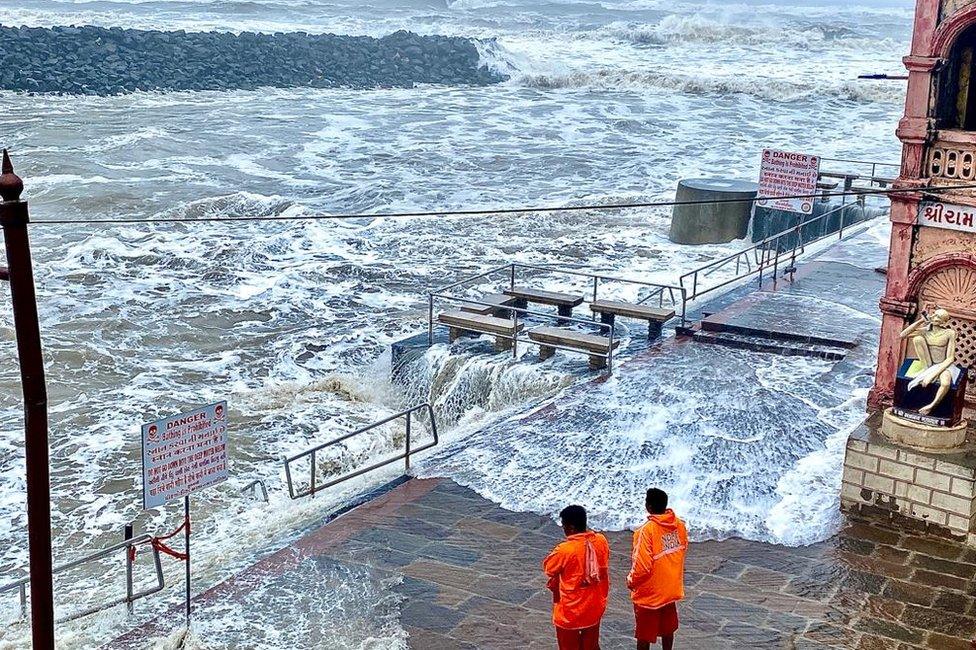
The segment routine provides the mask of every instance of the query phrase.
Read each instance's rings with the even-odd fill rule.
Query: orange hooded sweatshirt
[[[548,555],[543,562],[543,571],[549,578],[549,586],[559,598],[554,597],[553,622],[555,626],[565,629],[585,629],[598,624],[606,609],[610,584],[609,577],[609,545],[603,534],[589,531],[569,536]]]
[[[632,568],[627,579],[633,603],[639,607],[657,609],[684,598],[683,578],[685,557],[688,544],[686,525],[669,509],[663,514],[649,516],[647,522],[635,532],[633,537]]]

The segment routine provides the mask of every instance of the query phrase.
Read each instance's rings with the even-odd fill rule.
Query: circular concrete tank
[[[752,206],[750,199],[754,199],[758,191],[758,184],[746,181],[730,179],[699,178],[679,180],[675,201],[705,201],[739,199],[747,199],[737,203],[721,203],[690,205],[674,205],[669,237],[672,242],[683,244],[705,244],[724,243],[747,236]]]

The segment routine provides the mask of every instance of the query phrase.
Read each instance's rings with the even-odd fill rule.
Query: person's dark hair
[[[582,506],[576,505],[571,505],[560,511],[560,518],[563,525],[567,525],[581,532],[586,531],[587,527],[587,516],[586,511]]]
[[[647,491],[645,504],[647,511],[651,514],[662,514],[667,510],[668,504],[668,497],[667,493],[660,489],[656,488],[652,488]]]

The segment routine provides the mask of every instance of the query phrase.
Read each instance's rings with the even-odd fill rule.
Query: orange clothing
[[[633,603],[639,607],[657,609],[684,598],[684,564],[688,543],[686,525],[669,509],[663,514],[649,516],[647,522],[635,532],[633,537],[632,568],[627,579]]]
[[[591,531],[572,535],[556,546],[543,562],[543,571],[549,578],[549,587],[554,593],[553,622],[556,627],[567,629],[582,629],[598,625],[606,609],[610,584],[609,577],[609,545],[604,535]]]

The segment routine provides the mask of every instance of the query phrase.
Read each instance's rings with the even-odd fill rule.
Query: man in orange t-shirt
[[[600,622],[606,609],[610,583],[609,578],[609,545],[604,535],[587,530],[587,516],[584,507],[572,505],[561,511],[560,517],[566,540],[557,545],[543,562],[543,571],[549,579],[547,586],[553,593],[553,622],[556,629],[559,650],[599,650],[599,634]]]
[[[648,650],[660,636],[663,650],[672,650],[674,635],[679,625],[676,602],[684,598],[683,578],[685,557],[688,545],[686,525],[668,507],[668,496],[663,490],[653,488],[647,491],[645,504],[649,520],[633,535],[632,567],[627,579],[627,584],[635,610],[637,650]]]

